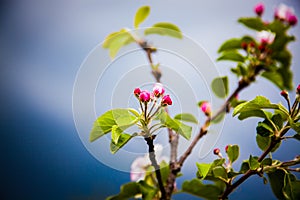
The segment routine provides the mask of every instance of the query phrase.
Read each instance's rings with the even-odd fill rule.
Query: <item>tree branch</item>
[[[155,155],[154,145],[153,142],[155,138],[156,137],[150,136],[152,137],[145,138],[146,141],[148,145],[149,158],[153,167],[154,167],[159,188],[161,192],[161,199],[164,200],[166,199],[166,192],[162,181],[162,177],[160,171],[160,167],[156,160]]]
[[[228,195],[232,192],[233,192],[235,188],[236,188],[251,176],[258,173],[257,172],[256,170],[250,170],[250,169],[241,177],[233,184],[228,186],[224,192],[220,197],[221,200],[227,199]],[[289,123],[287,123],[284,128],[281,129],[283,130],[280,134],[279,138],[272,137],[272,139],[270,144],[268,147],[262,154],[258,159],[258,162],[261,162],[271,151],[280,141],[280,138],[281,137],[285,135],[290,128],[287,127],[289,127]]]

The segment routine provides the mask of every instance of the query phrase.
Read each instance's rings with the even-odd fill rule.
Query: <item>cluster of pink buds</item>
[[[135,88],[134,90],[134,94],[138,99],[140,103],[141,109],[144,114],[144,117],[146,121],[151,119],[162,107],[165,107],[169,105],[172,105],[172,101],[170,96],[169,95],[165,95],[165,89],[164,89],[162,84],[158,83],[156,83],[153,88],[152,93],[147,90],[142,90],[139,88]]]
[[[165,91],[165,90],[162,85],[163,84],[158,83],[153,87],[153,91],[151,92],[150,92],[146,90],[142,90],[139,88],[135,88],[134,91],[134,95],[138,98],[140,102],[146,103],[154,100],[156,103],[161,97],[161,102],[160,102],[162,106],[172,105],[172,101],[169,95],[164,95]]]
[[[289,7],[284,4],[280,4],[275,10],[274,16],[275,18],[292,26],[296,25],[298,21],[297,16],[296,16],[293,8]],[[261,17],[265,9],[265,7],[263,3],[257,3],[254,8],[254,12],[260,17]]]

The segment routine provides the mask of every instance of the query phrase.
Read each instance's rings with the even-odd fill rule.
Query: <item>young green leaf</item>
[[[166,183],[167,181],[167,179],[169,175],[170,171],[169,167],[169,163],[168,163],[163,160],[159,165],[160,165],[160,170],[162,178],[163,183]]]
[[[212,169],[213,173],[213,174],[215,178],[220,178],[222,180],[227,180],[228,178],[228,176],[226,170],[223,166],[218,166]]]
[[[198,124],[198,121],[195,117],[195,116],[189,113],[180,113],[182,114],[178,114],[173,118],[181,121],[184,121],[193,123]]]
[[[140,190],[142,194],[142,199],[145,200],[153,200],[157,192],[157,189],[149,185],[144,181],[140,181],[139,184]]]
[[[182,185],[182,191],[196,196],[210,200],[216,200],[222,194],[223,190],[217,186],[216,185],[208,184],[204,184],[198,179],[193,179],[190,181],[184,181]]]
[[[167,22],[160,22],[155,24],[151,27],[145,30],[144,34],[147,35],[152,34],[156,34],[169,36],[181,39],[182,38],[182,34],[179,28],[175,25],[171,23]]]
[[[162,124],[178,133],[186,139],[189,140],[191,136],[192,131],[192,127],[186,125],[179,121],[175,119],[173,119],[165,112],[161,112],[158,117],[160,120]]]
[[[129,127],[137,123],[138,118],[137,117],[132,115],[129,109],[114,109],[109,111],[108,111],[102,115],[95,121],[92,129],[90,135],[90,141],[92,142],[106,134],[110,132],[115,124],[116,125],[121,129],[124,130]]]
[[[258,158],[256,157],[252,157],[252,155],[250,155],[249,162],[249,166],[251,170],[257,170],[255,169],[259,168],[260,164],[258,161]]]
[[[133,42],[135,42],[135,41],[131,34],[126,30],[124,29],[122,29],[118,32],[116,32],[112,33],[106,37],[104,43],[103,41],[102,47],[105,48],[109,49],[109,53],[111,58],[114,58],[120,49],[120,48]]]
[[[106,198],[106,200],[123,200],[133,197],[138,194],[140,194],[140,190],[139,183],[135,182],[131,182],[126,184],[125,184],[121,186],[120,191],[120,193],[116,195]]]
[[[143,6],[139,8],[136,13],[134,20],[134,28],[138,28],[141,23],[145,21],[145,19],[149,16],[150,12],[150,7],[148,6]]]
[[[245,173],[250,169],[249,162],[248,160],[244,160],[241,165],[239,172],[241,173]]]
[[[250,101],[240,104],[234,108],[233,116],[235,116],[238,114],[240,114],[239,119],[243,120],[243,119],[254,116],[264,118],[268,118],[268,114],[261,109],[279,109],[279,107],[277,104],[273,104],[265,97],[261,96],[257,96],[256,98]]]
[[[297,123],[291,122],[290,124],[292,129],[298,133],[299,135],[300,133],[300,122],[295,122]]]
[[[260,17],[254,17],[248,18],[250,17],[244,17],[246,18],[241,18],[237,21],[239,22],[246,26],[247,27],[251,29],[253,29],[259,31],[267,29]]]
[[[218,77],[213,80],[211,84],[211,87],[216,96],[220,98],[225,98],[228,94],[228,77],[226,76],[222,76],[224,77]]]
[[[221,56],[216,60],[218,61],[225,60],[237,62],[244,62],[245,58],[239,53],[236,51],[225,51],[227,52],[223,52]]]
[[[228,145],[227,151],[226,152],[231,163],[232,163],[238,159],[239,155],[239,146],[237,145]]]
[[[251,37],[249,36],[245,36],[242,38],[233,38],[226,41],[222,44],[218,51],[218,53],[220,53],[224,51],[230,51],[240,49],[242,49],[242,44],[243,42],[250,43],[248,42],[252,42],[256,41]]]
[[[263,151],[265,151],[267,149],[271,142],[271,136],[262,136],[259,134],[257,134],[256,137],[256,141],[259,148]],[[276,151],[279,147],[281,143],[281,140],[280,143],[279,141],[271,151],[272,152]]]
[[[116,145],[118,142],[119,138],[123,131],[116,125],[115,124],[112,128],[112,132],[111,130],[112,133],[111,138],[112,136],[112,140]]]
[[[119,137],[117,143],[115,143],[112,139],[110,146],[110,150],[112,154],[114,154],[128,142],[133,136],[130,135],[125,133],[122,133]]]
[[[211,163],[196,163],[196,164],[198,168],[198,172],[199,178],[203,179],[201,180],[205,179],[205,178],[209,171],[212,165]]]

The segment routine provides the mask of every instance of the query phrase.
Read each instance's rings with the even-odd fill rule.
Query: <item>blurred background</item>
[[[102,42],[106,35],[125,26],[132,27],[134,13],[141,5],[151,5],[150,17],[143,26],[149,26],[159,21],[169,21],[178,25],[184,33],[202,46],[207,52],[214,62],[217,57],[217,51],[222,42],[231,37],[238,37],[249,32],[236,22],[240,16],[254,16],[253,7],[258,1],[254,0],[242,1],[231,0],[223,1],[212,0],[208,1],[199,1],[193,0],[177,1],[116,0],[112,1],[96,0],[9,0],[1,1],[0,20],[1,28],[0,32],[1,96],[1,111],[0,118],[1,136],[0,149],[1,153],[0,176],[1,184],[0,199],[101,199],[118,192],[121,184],[130,181],[129,174],[106,166],[93,157],[86,149],[79,137],[73,120],[72,109],[72,91],[77,72],[84,59],[94,47]],[[238,162],[248,158],[250,152],[255,155],[259,155],[260,151],[256,145],[254,136],[255,132],[256,119],[239,122],[238,120],[227,118],[223,133],[215,146],[223,149],[228,144],[241,144],[241,154]],[[251,177],[231,195],[231,199],[275,199],[269,185],[264,185],[262,180],[258,177]],[[265,95],[275,102],[283,101],[276,87],[264,79],[260,79],[246,91],[241,93],[240,98],[250,99],[257,95]],[[287,140],[273,157],[286,160],[293,159],[300,149],[296,141]],[[265,0],[266,10],[263,19],[272,20],[275,6],[282,2],[290,6],[294,7],[296,15],[300,18],[300,2],[293,0],[271,1]],[[294,56],[292,66],[294,74],[294,85],[299,85],[300,61],[299,55],[300,47],[298,40],[288,46]],[[196,170],[195,160],[189,159],[183,170],[185,180],[195,177]],[[235,86],[234,77],[230,75],[228,63],[215,63],[222,74],[232,77],[231,89]],[[210,162],[214,157],[210,154],[204,158],[194,157],[199,162]],[[299,25],[289,31],[300,39],[300,30]],[[191,195],[178,194],[173,199],[194,199]],[[177,185],[182,184],[183,178],[179,178]],[[234,167],[239,170],[239,165]]]

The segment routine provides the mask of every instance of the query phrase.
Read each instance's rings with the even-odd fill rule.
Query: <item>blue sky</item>
[[[129,181],[129,174],[115,169],[100,162],[84,146],[75,127],[72,110],[72,93],[76,75],[82,63],[92,49],[101,43],[106,35],[125,26],[132,27],[132,20],[136,9],[143,5],[151,5],[151,15],[143,26],[147,27],[158,21],[169,21],[178,25],[186,36],[192,39],[204,48],[214,63],[217,56],[217,49],[224,40],[233,37],[237,37],[249,32],[236,22],[237,18],[243,16],[253,16],[253,7],[258,1],[251,0],[245,1],[228,0],[224,1],[198,1],[194,0],[178,1],[114,0],[116,1],[92,0],[87,1],[81,0],[42,0],[17,0],[15,1],[3,1],[1,7],[0,30],[1,74],[1,132],[1,177],[3,190],[0,194],[3,199],[77,199],[96,198],[101,199],[118,191],[121,184]],[[220,138],[215,146],[223,148],[228,144],[241,144],[240,160],[247,159],[250,151],[257,155],[261,152],[255,145],[255,125],[258,120],[250,120],[243,122],[227,117]],[[252,177],[232,195],[232,199],[274,199],[268,185],[264,186],[261,180],[256,177]],[[252,98],[257,95],[265,95],[275,102],[282,101],[277,88],[263,79],[260,79],[245,92],[241,93],[241,98]],[[187,165],[183,168],[183,172],[188,179],[194,177],[196,168],[193,162],[209,161],[215,158],[211,155],[199,159],[199,145],[193,157],[187,161]],[[274,156],[279,159],[292,159],[294,154],[283,149],[288,148],[299,153],[299,145],[293,141],[287,141]],[[300,58],[294,56],[292,67],[294,74],[294,84],[298,85],[300,81]],[[266,10],[264,18],[272,20],[274,8],[280,1],[269,1],[265,0]],[[215,63],[221,74],[229,75],[229,63]],[[292,0],[281,0],[286,4],[294,7],[296,14],[300,16],[300,3]],[[298,55],[300,51],[299,40],[288,46],[294,55]],[[290,30],[296,37],[300,39],[300,25]],[[187,199],[184,195],[179,195],[174,199]],[[235,86],[234,77],[230,75],[232,79],[231,88]],[[119,164],[128,169],[129,165],[123,162]],[[105,107],[97,106],[97,111],[101,112]],[[184,179],[180,178],[179,183]]]

